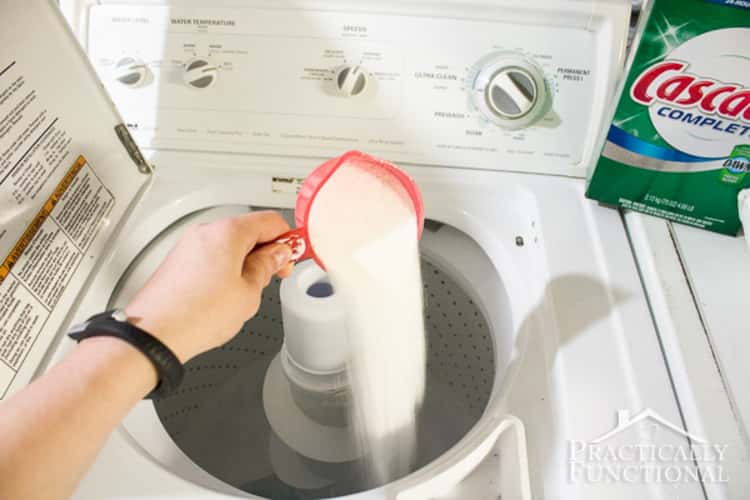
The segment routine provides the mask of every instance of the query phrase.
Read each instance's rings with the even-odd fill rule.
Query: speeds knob
[[[337,68],[335,71],[334,81],[336,93],[342,96],[349,97],[360,95],[364,92],[368,85],[368,76],[364,69],[358,65],[344,65]]]
[[[142,61],[133,57],[125,57],[118,61],[115,66],[113,78],[122,84],[128,87],[135,88],[145,85],[150,79],[151,73],[147,65]]]
[[[214,85],[218,77],[218,68],[208,60],[200,58],[195,58],[186,62],[183,68],[183,78],[186,85],[196,89],[206,89]]]
[[[549,95],[543,73],[535,64],[518,54],[497,53],[484,58],[478,65],[472,80],[471,97],[476,108],[490,121],[504,128],[512,130],[528,127],[543,117],[550,108]]]

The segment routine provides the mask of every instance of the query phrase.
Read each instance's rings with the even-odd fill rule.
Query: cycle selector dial
[[[195,58],[186,62],[183,67],[183,79],[186,85],[192,88],[200,90],[209,88],[215,84],[218,78],[218,70],[217,66],[207,59],[199,58]]]
[[[500,53],[489,56],[478,63],[472,78],[471,97],[474,105],[487,120],[505,129],[515,130],[530,126],[542,118],[550,108],[549,94],[543,72],[531,61],[521,55]]]
[[[369,83],[369,78],[367,73],[362,66],[356,65],[344,65],[334,69],[334,89],[337,94],[346,97],[353,97],[363,94],[367,88]]]
[[[532,110],[536,102],[538,95],[533,76],[523,69],[514,67],[508,67],[500,70],[492,77],[485,91],[486,99],[490,109],[501,118],[508,119],[516,119],[522,117]]]

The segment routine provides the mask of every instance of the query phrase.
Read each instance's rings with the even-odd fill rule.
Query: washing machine
[[[301,180],[319,163],[346,150],[359,149],[397,163],[416,179],[424,198],[427,221],[421,245],[428,349],[427,393],[419,424],[419,462],[413,472],[388,484],[364,489],[343,461],[307,455],[275,426],[264,403],[289,398],[290,384],[268,379],[285,339],[279,281],[265,289],[260,310],[228,344],[189,361],[183,386],[168,398],[140,402],[113,433],[73,498],[385,498],[528,499],[706,498],[702,482],[619,481],[582,475],[577,447],[609,435],[628,415],[644,412],[684,429],[684,418],[641,276],[626,220],[620,213],[585,200],[583,179],[596,158],[599,138],[623,63],[631,9],[629,1],[549,0],[455,2],[293,1],[64,1],[59,6],[43,1],[1,5],[6,26],[0,34],[0,117],[13,116],[0,130],[0,254],[4,259],[0,268],[0,388],[4,397],[18,390],[65,355],[74,343],[63,335],[69,325],[108,308],[125,305],[186,226],[257,209],[276,209],[289,218]],[[679,447],[689,439],[672,427],[639,426],[635,420],[620,438],[646,446]],[[313,435],[329,443],[329,428],[320,424]],[[324,279],[317,273],[303,289]]]

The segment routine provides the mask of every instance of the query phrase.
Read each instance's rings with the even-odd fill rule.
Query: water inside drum
[[[305,499],[346,495],[360,490],[356,466],[349,468],[306,460],[290,450],[272,432],[264,413],[262,395],[264,378],[269,365],[282,346],[283,337],[278,281],[274,281],[265,291],[260,309],[255,318],[245,324],[234,340],[189,362],[183,386],[173,396],[155,401],[156,411],[167,432],[190,459],[212,475],[246,492],[272,499]],[[477,306],[450,276],[423,258],[422,265],[425,300],[425,322],[428,338],[427,390],[424,407],[419,420],[419,466],[429,463],[461,439],[482,415],[490,396],[495,373],[495,360],[492,337],[486,319]],[[280,460],[303,476],[304,484],[293,485],[283,481],[276,471]]]

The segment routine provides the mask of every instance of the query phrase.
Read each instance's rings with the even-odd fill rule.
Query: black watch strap
[[[154,389],[145,397],[151,399],[165,397],[171,393],[181,384],[185,371],[184,367],[174,353],[157,338],[128,322],[126,316],[120,311],[114,310],[98,314],[91,317],[85,323],[73,327],[68,333],[70,337],[79,342],[87,338],[102,336],[109,336],[118,338],[128,343],[143,353],[154,365],[159,376],[159,381]]]

